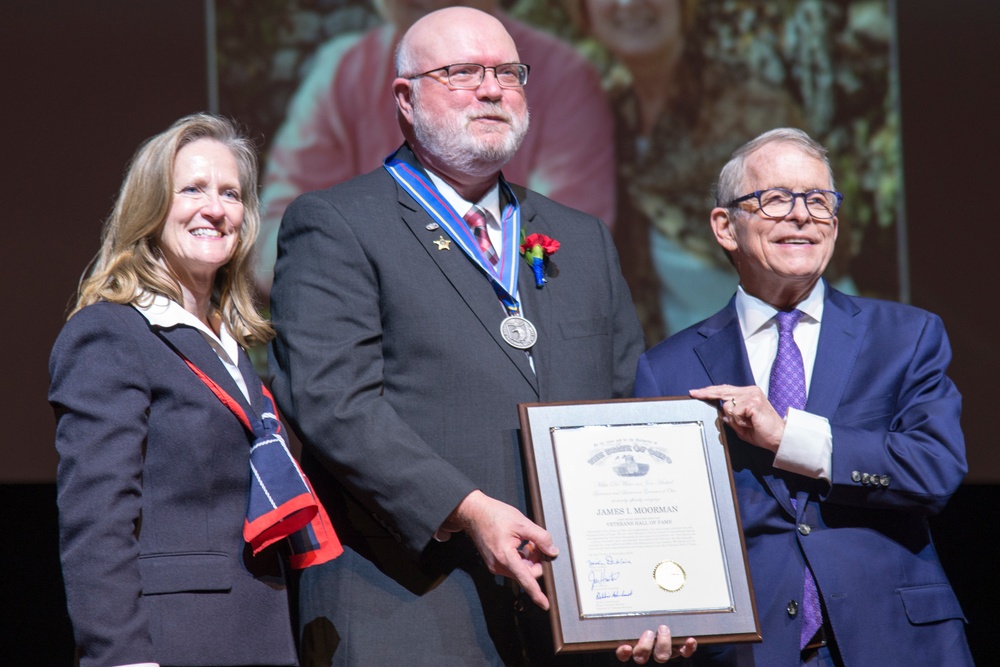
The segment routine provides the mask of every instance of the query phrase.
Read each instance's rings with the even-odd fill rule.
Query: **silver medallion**
[[[534,325],[527,319],[517,315],[513,315],[505,318],[501,323],[500,329],[503,339],[511,346],[518,349],[529,349],[534,345],[537,339],[537,331]]]

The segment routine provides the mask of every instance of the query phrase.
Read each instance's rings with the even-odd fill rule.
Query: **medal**
[[[521,234],[520,207],[515,195],[501,175],[498,179],[502,201],[506,201],[501,214],[502,243],[501,262],[496,266],[486,260],[472,231],[455,209],[440,194],[416,161],[407,161],[395,153],[383,160],[383,166],[397,183],[415,200],[433,220],[424,227],[429,231],[445,230],[451,239],[443,237],[433,241],[439,250],[450,250],[450,240],[454,242],[488,279],[508,314],[500,326],[500,333],[505,342],[514,349],[529,350],[537,341],[537,329],[530,321],[519,315],[518,288],[519,251]]]
[[[537,339],[537,331],[534,325],[527,319],[518,315],[510,315],[501,322],[500,329],[501,334],[506,343],[511,346],[518,349],[526,350],[532,347],[535,343]]]

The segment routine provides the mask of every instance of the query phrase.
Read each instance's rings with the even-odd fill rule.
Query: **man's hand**
[[[553,545],[551,535],[545,530],[528,519],[516,508],[487,496],[477,489],[465,497],[434,536],[441,541],[446,540],[448,533],[463,531],[470,536],[491,573],[515,579],[535,603],[544,610],[548,610],[549,604],[537,581],[542,574],[541,560],[558,556],[558,549]]]
[[[663,663],[677,656],[689,657],[697,650],[697,642],[694,638],[690,637],[679,647],[672,646],[672,639],[669,627],[665,625],[660,625],[655,633],[651,630],[644,632],[634,647],[630,645],[622,645],[616,651],[616,656],[620,662],[626,662],[631,658],[638,664],[646,664],[651,656],[656,663]]]
[[[760,388],[756,386],[738,387],[730,385],[716,385],[689,391],[691,397],[703,400],[716,400],[720,402],[723,422],[730,426],[743,441],[776,453],[785,429],[784,417],[776,412]]]

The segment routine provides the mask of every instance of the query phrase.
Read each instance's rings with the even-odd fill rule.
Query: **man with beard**
[[[529,124],[524,87],[529,74],[507,32],[496,18],[471,8],[448,8],[427,15],[409,29],[399,46],[393,91],[406,143],[385,161],[384,168],[323,191],[302,195],[289,206],[282,221],[271,306],[277,334],[271,358],[275,395],[304,444],[303,460],[344,541],[345,555],[300,581],[303,664],[501,665],[554,664],[544,595],[538,583],[542,558],[558,556],[549,533],[527,518],[518,435],[517,403],[627,397],[642,344],[640,330],[608,231],[599,220],[505,181],[499,171],[518,149]],[[545,235],[562,245],[544,264],[544,282],[538,281],[519,254],[521,235]],[[638,660],[670,658],[669,629],[642,636],[633,653]],[[691,638],[682,646],[685,656],[695,649]],[[631,648],[622,646],[618,656],[627,659]]]
[[[519,151],[503,167],[506,176],[551,198],[597,216],[612,228],[615,210],[614,145],[611,116],[596,70],[570,44],[506,13],[498,0],[375,0],[371,3],[386,23],[363,32],[342,32],[316,51],[307,73],[288,107],[287,114],[269,146],[261,193],[262,225],[255,270],[258,290],[266,296],[271,288],[279,223],[284,209],[298,194],[329,187],[376,168],[401,142],[394,106],[386,93],[395,77],[394,54],[402,34],[419,19],[432,11],[458,4],[489,12],[502,22],[527,62],[548,65],[532,73],[531,101],[532,123]],[[578,140],[585,133],[587,142]]]

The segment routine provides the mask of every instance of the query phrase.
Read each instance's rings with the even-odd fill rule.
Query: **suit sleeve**
[[[336,479],[402,538],[403,544],[416,553],[424,548],[444,519],[476,485],[437,453],[399,416],[384,394],[385,386],[379,279],[377,268],[335,205],[309,194],[292,203],[282,221],[275,281],[271,304],[277,335],[271,346],[271,369],[276,398],[290,424]]]
[[[656,397],[663,396],[656,381],[655,376],[650,366],[647,355],[643,354],[638,361],[633,392],[633,396],[637,398]]]
[[[920,332],[912,354],[898,376],[894,392],[884,391],[865,400],[841,405],[831,421],[833,437],[833,483],[827,501],[881,506],[931,514],[940,511],[967,473],[964,438],[960,426],[961,398],[957,388],[945,373],[951,358],[950,346],[941,319],[925,312],[922,321],[912,323]],[[866,473],[879,476],[879,484],[863,484],[855,478]],[[877,373],[892,373],[893,369],[876,369]]]
[[[83,665],[108,665],[149,662],[153,655],[146,614],[140,602],[141,590],[137,533],[141,518],[143,450],[147,431],[146,413],[151,403],[145,371],[128,323],[111,312],[113,307],[91,306],[75,314],[62,330],[51,354],[49,399],[57,418],[56,445],[60,457],[57,478],[61,556],[68,606]]]

